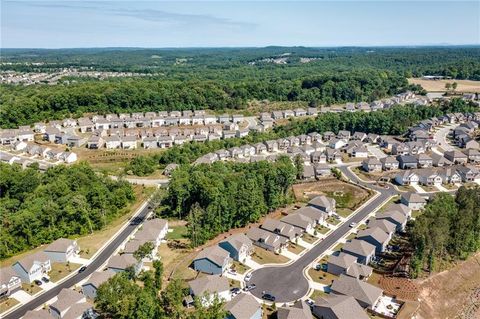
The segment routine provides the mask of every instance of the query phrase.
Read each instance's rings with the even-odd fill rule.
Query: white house
[[[21,288],[21,279],[15,272],[11,267],[0,268],[0,299],[4,297],[9,297],[12,293]]]
[[[43,252],[39,252],[28,256],[14,263],[12,267],[18,276],[21,278],[22,282],[31,283],[35,280],[39,280],[48,273],[51,269],[51,262],[49,257]]]
[[[190,287],[190,293],[192,296],[200,298],[201,303],[205,306],[209,305],[213,302],[216,296],[219,300],[226,301],[230,301],[231,297],[228,278],[223,276],[215,275],[208,275],[210,276],[201,277],[197,279],[193,280],[188,283]]]
[[[80,251],[80,249],[76,241],[76,240],[67,239],[63,238],[59,238],[50,244],[43,252],[53,261],[60,262],[66,262],[77,256]]]

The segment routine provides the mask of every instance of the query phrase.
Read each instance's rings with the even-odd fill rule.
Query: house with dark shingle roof
[[[320,297],[316,299],[313,308],[313,313],[317,318],[328,319],[369,319],[369,317],[359,304],[354,297],[345,295],[330,294],[324,297]]]
[[[226,250],[218,246],[212,246],[205,248],[194,258],[193,262],[193,266],[194,270],[202,272],[209,274],[223,274],[227,269],[231,263],[230,253]]]

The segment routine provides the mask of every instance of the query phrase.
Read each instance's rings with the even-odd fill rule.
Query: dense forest
[[[174,279],[162,290],[162,284],[163,264],[157,260],[153,262],[153,270],[143,271],[137,276],[130,270],[117,274],[104,283],[99,287],[95,301],[95,308],[103,318],[130,319],[165,319],[169,318],[180,319],[222,319],[226,318],[226,312],[223,307],[224,303],[217,299],[208,307],[204,307],[197,297],[194,299],[195,309],[186,309],[183,305],[183,299],[189,292],[184,281],[180,279]]]
[[[241,227],[256,221],[262,216],[284,204],[289,200],[287,192],[295,180],[296,169],[289,158],[281,157],[274,163],[263,161],[258,163],[242,164],[230,162],[218,162],[211,165],[184,165],[174,171],[171,178],[167,195],[163,202],[165,206],[162,215],[188,220],[188,236],[193,247],[198,246],[220,233],[236,227]]]
[[[276,127],[274,131],[263,133],[252,133],[244,138],[237,138],[199,143],[192,142],[165,150],[149,157],[139,157],[131,161],[125,170],[138,176],[150,175],[157,168],[162,168],[171,163],[182,164],[192,163],[198,158],[208,153],[237,146],[256,143],[278,138],[315,132],[322,133],[328,131],[332,131],[336,133],[340,130],[359,131],[367,133],[373,133],[391,135],[402,135],[412,126],[421,120],[453,112],[473,112],[478,109],[473,103],[458,99],[454,99],[437,106],[423,106],[417,107],[410,105],[402,106],[398,105],[386,110],[374,112],[359,112],[323,113],[314,118],[298,120],[293,120],[286,125]]]
[[[455,197],[445,193],[437,194],[432,201],[427,204],[423,213],[414,222],[412,229],[412,241],[415,251],[412,261],[412,268],[414,277],[418,276],[423,269],[431,272],[438,270],[438,265],[443,262],[448,262],[466,258],[472,253],[480,250],[480,187],[472,188],[460,187]]]
[[[69,166],[56,166],[48,169],[45,173],[41,173],[34,166],[23,170],[20,166],[0,163],[0,214],[1,218],[0,247],[0,259],[6,258],[24,250],[48,243],[58,238],[87,234],[102,228],[121,213],[124,208],[136,198],[132,188],[126,181],[114,181],[107,177],[99,176],[86,164],[80,164]]]
[[[134,78],[118,78],[100,81],[86,78],[66,78],[61,84],[52,86],[40,85],[22,86],[0,85],[0,127],[14,127],[42,120],[59,119],[69,116],[79,116],[85,112],[111,113],[143,111],[181,110],[206,108],[215,110],[244,109],[250,100],[303,101],[326,105],[351,101],[370,101],[389,96],[407,90],[421,90],[416,86],[408,85],[406,77],[434,74],[457,78],[480,79],[480,49],[476,47],[424,48],[294,48],[270,47],[254,49],[137,49],[27,50],[3,49],[0,69],[24,71],[51,71],[69,67],[99,70],[132,71],[152,74],[148,77]],[[283,62],[275,63],[278,59]]]

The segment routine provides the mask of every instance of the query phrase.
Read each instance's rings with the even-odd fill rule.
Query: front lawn
[[[255,247],[255,250],[251,257],[253,261],[260,264],[281,263],[285,263],[289,261],[287,257],[280,255],[259,247]]]
[[[29,284],[27,283],[22,283],[22,289],[26,292],[31,295],[34,295],[42,290],[41,288],[34,283]]]
[[[52,282],[56,282],[73,272],[77,270],[81,265],[80,264],[68,263],[60,263],[54,262],[56,263],[53,263],[51,268],[52,268],[49,274],[49,277]]]
[[[340,220],[332,216],[328,217],[326,221],[327,221],[327,223],[334,225],[336,225],[340,223]]]
[[[339,216],[346,218],[352,214],[354,212],[351,209],[347,208],[338,208],[340,209],[336,209],[338,210],[336,211]]]
[[[344,244],[342,243],[340,243],[336,245],[333,249],[333,251],[339,251],[343,248]]]
[[[291,242],[287,248],[288,250],[289,251],[293,253],[298,255],[299,254],[303,251],[305,250],[305,248],[297,244],[292,243]]]
[[[7,298],[1,301],[0,302],[0,313],[2,313],[8,310],[13,307],[19,303],[19,301],[13,298]]]
[[[330,285],[331,284],[333,280],[338,279],[338,278],[339,277],[329,273],[322,270],[315,270],[314,268],[310,268],[308,272],[309,275],[315,282],[326,285]]]
[[[238,281],[233,279],[229,279],[229,282],[230,288],[241,288],[241,283]]]
[[[416,218],[420,216],[421,214],[422,216],[423,211],[421,210],[413,210],[411,213],[411,217],[414,218]]]
[[[243,274],[249,270],[250,268],[247,266],[237,261],[234,261],[231,268],[235,269],[237,273],[242,274]]]
[[[320,297],[325,297],[329,295],[325,292],[320,290],[313,290],[313,292],[310,296],[309,298],[315,301],[316,299]]]
[[[326,234],[330,229],[329,227],[323,225],[319,225],[316,227],[316,231],[322,234]]]
[[[310,244],[313,244],[317,239],[318,241],[318,238],[307,233],[306,233],[302,236],[302,240]]]
[[[347,242],[349,240],[355,239],[353,238],[356,238],[356,233],[352,233],[350,234],[346,237]]]

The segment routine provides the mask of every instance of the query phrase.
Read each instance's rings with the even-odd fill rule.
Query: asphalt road
[[[309,251],[292,264],[285,266],[276,266],[261,268],[253,272],[250,284],[255,284],[257,288],[251,291],[254,296],[261,298],[263,292],[273,294],[276,298],[276,302],[292,302],[301,298],[307,294],[309,289],[309,285],[307,280],[303,274],[303,270],[310,265],[322,254],[332,246],[350,230],[349,223],[354,222],[358,223],[370,213],[392,196],[399,193],[391,186],[387,189],[375,186],[371,184],[362,182],[352,173],[345,167],[339,167],[343,174],[354,182],[379,191],[380,195],[366,205],[354,215],[338,228],[325,238]]]
[[[111,241],[105,249],[97,255],[95,259],[89,264],[84,272],[77,274],[25,304],[14,311],[6,315],[0,317],[6,319],[17,319],[23,316],[27,311],[36,309],[44,304],[49,300],[58,295],[63,288],[70,288],[83,280],[102,266],[113,254],[118,247],[123,243],[134,230],[145,218],[149,211],[148,205],[145,205],[144,209],[136,215],[128,225],[115,239]]]

